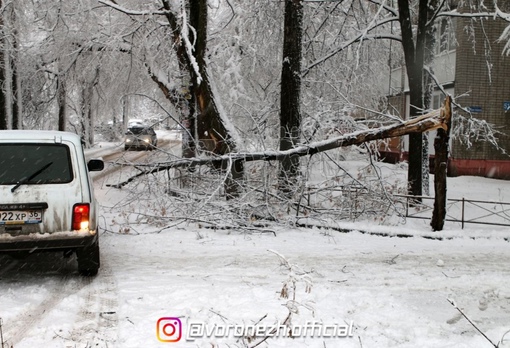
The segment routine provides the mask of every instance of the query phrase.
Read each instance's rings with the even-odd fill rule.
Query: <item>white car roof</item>
[[[145,124],[146,122],[144,120],[140,119],[130,119],[129,121],[128,119],[128,124]]]
[[[77,134],[69,132],[55,131],[33,130],[0,130],[0,143],[3,143],[11,141],[20,141],[35,142],[39,141],[48,142],[54,142],[58,143],[64,140],[74,143],[81,146],[81,139]]]

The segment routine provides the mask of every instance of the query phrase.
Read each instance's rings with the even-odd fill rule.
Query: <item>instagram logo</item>
[[[160,342],[177,342],[181,339],[182,333],[182,324],[180,319],[175,317],[161,317],[157,322],[157,328],[156,326],[157,333],[157,337]]]

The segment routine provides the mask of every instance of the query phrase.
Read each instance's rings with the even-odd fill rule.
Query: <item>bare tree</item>
[[[179,23],[178,17],[172,10],[171,3],[167,0],[161,0],[165,11],[165,17],[169,23],[171,35],[177,60],[179,71],[181,75],[181,86],[184,94],[170,88],[162,81],[149,69],[152,78],[163,92],[166,98],[172,102],[180,113],[180,125],[184,130],[182,140],[182,157],[189,158],[196,156],[197,146],[196,135],[196,122],[197,118],[196,109],[196,96],[193,85],[190,80],[191,78],[189,69],[192,65],[190,57],[187,53],[185,43],[182,39],[181,34],[181,27]]]
[[[7,112],[7,102],[5,86],[6,80],[10,78],[6,73],[6,67],[5,63],[8,58],[8,54],[6,51],[6,38],[4,12],[4,4],[2,0],[0,0],[0,65],[0,129],[6,129],[10,128],[9,121],[9,116]]]
[[[233,129],[227,130],[229,120],[221,119],[227,115],[221,115],[219,100],[219,96],[215,95],[208,67],[206,54],[207,50],[207,35],[208,21],[207,0],[190,0],[190,23],[195,30],[196,35],[194,47],[188,47],[188,52],[191,56],[189,61],[193,64],[188,67],[200,112],[197,127],[200,141],[203,148],[213,154],[224,154],[235,150],[235,143],[231,133]],[[184,43],[189,46],[191,42]],[[192,65],[196,62],[196,66]]]
[[[410,97],[410,118],[416,117],[422,114],[429,106],[426,102],[430,102],[430,88],[425,85],[425,81],[424,65],[432,61],[431,56],[426,53],[433,50],[434,41],[430,39],[433,35],[434,31],[434,24],[433,17],[437,10],[437,1],[420,0],[418,4],[417,21],[417,27],[416,40],[414,33],[412,12],[408,0],[399,0],[399,19],[402,35],[402,44],[409,83]],[[417,196],[421,196],[423,192],[423,164],[425,160],[428,164],[428,156],[424,158],[423,143],[423,138],[421,134],[409,135],[409,161],[408,174],[409,194]]]
[[[10,56],[11,86],[12,114],[12,129],[22,129],[22,90],[21,81],[18,70],[20,66],[19,53],[20,49],[19,42],[19,32],[18,28],[19,24],[17,19],[18,17],[16,3],[10,3],[10,8],[7,13],[9,18],[10,36],[10,51],[9,58]]]
[[[66,83],[65,76],[57,76],[57,92],[58,114],[58,131],[65,131],[67,122],[67,96]]]
[[[302,38],[303,5],[301,0],[285,0],[284,36],[282,64],[282,71],[280,101],[280,151],[285,151],[294,148],[301,140],[301,80]],[[281,160],[280,180],[279,186],[281,191],[287,193],[291,192],[300,171],[300,163],[299,156],[294,156],[290,155]]]

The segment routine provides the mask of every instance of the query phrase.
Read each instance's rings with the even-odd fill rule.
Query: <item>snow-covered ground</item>
[[[441,241],[422,237],[431,235],[429,221],[408,219],[406,225],[386,227],[365,223],[339,225],[355,230],[347,234],[323,229],[306,229],[272,226],[273,233],[249,233],[232,230],[217,231],[203,228],[191,222],[160,231],[149,224],[122,224],[126,218],[125,191],[105,186],[110,179],[106,177],[96,181],[96,194],[101,204],[101,240],[102,266],[98,277],[89,279],[78,276],[74,259],[60,259],[60,255],[40,254],[19,261],[0,257],[0,314],[4,342],[16,348],[149,347],[254,347],[259,343],[258,347],[456,347],[484,348],[494,346],[471,325],[449,301],[454,302],[490,340],[501,347],[510,347],[510,317],[510,230],[506,227],[473,225],[467,224],[463,230],[455,223],[446,223],[445,231],[434,234],[450,237]],[[449,178],[448,197],[510,201],[510,186],[508,182],[481,178]],[[250,340],[240,335],[257,329],[266,334],[281,323],[280,337],[256,337]],[[413,235],[407,238],[388,237],[355,231]],[[294,337],[284,337],[288,333],[285,324],[293,328]]]

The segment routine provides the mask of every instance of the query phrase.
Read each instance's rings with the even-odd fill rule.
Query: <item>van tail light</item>
[[[72,221],[72,230],[79,230],[88,229],[89,227],[90,205],[87,203],[82,203],[78,204],[75,204],[73,208]]]

